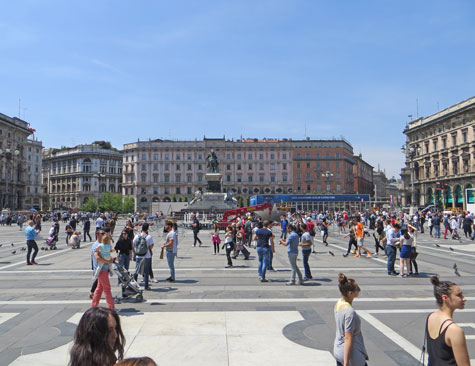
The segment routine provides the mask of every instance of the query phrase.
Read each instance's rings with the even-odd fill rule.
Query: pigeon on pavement
[[[16,250],[14,250],[10,253],[15,254],[16,254]]]
[[[455,250],[451,247],[448,248],[452,251],[453,251]]]
[[[330,255],[334,256],[334,253],[330,251],[329,252]]]
[[[454,263],[453,267],[455,275],[458,275],[456,276],[461,277],[460,272],[459,274],[458,268],[456,263]]]
[[[436,243],[435,245],[436,247],[440,247],[440,245]]]
[[[11,246],[14,246],[14,243],[11,243]]]

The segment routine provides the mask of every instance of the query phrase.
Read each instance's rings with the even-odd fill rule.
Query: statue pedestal
[[[219,173],[206,173],[205,176],[207,183],[206,191],[209,192],[217,193],[221,193],[221,183],[222,175]]]

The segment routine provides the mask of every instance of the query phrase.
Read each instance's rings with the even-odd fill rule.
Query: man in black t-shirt
[[[200,247],[202,244],[201,240],[198,238],[198,234],[200,230],[200,223],[195,214],[194,216],[193,214],[192,219],[193,220],[192,227],[194,240],[193,247],[195,247],[198,240]]]
[[[258,224],[259,229],[255,233],[254,238],[257,242],[257,251],[259,263],[258,264],[258,277],[261,282],[268,282],[265,278],[266,270],[270,268],[270,252],[275,253],[274,242],[274,235],[271,229],[270,230],[271,224],[269,221],[264,221],[262,229]]]

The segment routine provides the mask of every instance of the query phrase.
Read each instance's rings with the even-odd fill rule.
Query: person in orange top
[[[363,249],[367,254],[367,258],[371,258],[371,253],[364,245],[364,227],[359,218],[356,218],[354,227],[357,244],[357,253],[354,257],[360,257],[361,255],[361,249]]]

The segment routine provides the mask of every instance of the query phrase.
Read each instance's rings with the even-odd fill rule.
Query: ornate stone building
[[[427,117],[422,117],[409,123],[404,130],[406,137],[406,145],[402,147],[406,155],[406,166],[402,171],[401,176],[403,180],[405,194],[403,198],[405,205],[425,206],[435,204],[441,207],[465,209],[467,202],[473,203],[473,194],[466,196],[465,190],[473,187],[475,180],[475,96]],[[412,190],[412,178],[414,190]]]
[[[0,209],[20,210],[25,209],[24,205],[26,190],[26,178],[27,156],[25,152],[25,146],[28,136],[32,134],[31,130],[28,123],[16,117],[9,117],[0,113]]]
[[[118,193],[122,192],[122,154],[115,149],[104,148],[99,145],[80,145],[72,148],[56,149],[45,149],[43,153],[43,167],[42,171],[43,187],[43,210],[53,210],[73,208],[78,208],[90,198],[98,200],[101,195],[108,191]]]
[[[26,185],[25,208],[29,209],[33,208],[37,210],[41,210],[42,192],[42,182],[41,178],[42,170],[42,148],[43,150],[42,142],[34,138],[26,140],[25,151],[27,163],[26,172]]]
[[[353,168],[353,150],[350,144],[343,140],[314,140],[266,139],[244,139],[232,140],[223,138],[217,139],[204,138],[203,140],[183,141],[161,140],[138,141],[124,145],[123,156],[123,195],[134,197],[137,210],[152,212],[153,203],[176,200],[189,201],[197,190],[205,190],[206,183],[204,175],[207,171],[206,155],[213,148],[219,159],[219,170],[222,175],[222,190],[227,193],[231,188],[245,206],[249,197],[258,194],[273,194],[329,192],[334,193],[354,193]],[[328,177],[321,175],[328,172]]]

